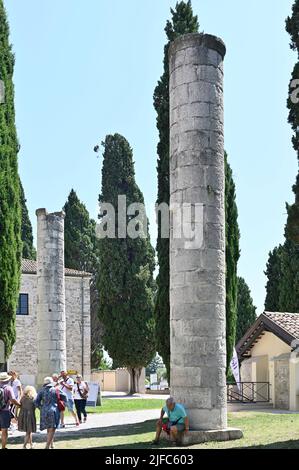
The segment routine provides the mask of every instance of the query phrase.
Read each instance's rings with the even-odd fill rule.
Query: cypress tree
[[[5,93],[4,101],[0,105],[0,293],[0,339],[4,342],[6,359],[10,354],[16,337],[15,326],[15,320],[20,281],[20,268],[22,248],[21,235],[21,220],[20,191],[18,171],[18,151],[19,147],[17,137],[15,123],[14,96],[13,76],[14,64],[14,58],[9,41],[9,28],[3,1],[0,0],[0,79],[4,85]]]
[[[299,312],[299,252],[298,247],[292,240],[286,240],[284,244],[277,247],[270,253],[265,273],[268,279],[266,287],[265,311],[292,312],[294,313]]]
[[[279,312],[288,312],[299,313],[299,246],[290,240],[286,240],[282,253],[281,276],[279,295]]]
[[[33,238],[32,225],[29,217],[24,190],[21,181],[19,181],[20,187],[21,208],[22,212],[22,226],[21,235],[23,247],[22,252],[22,257],[26,259],[30,259],[35,260],[36,258],[36,250],[33,244]]]
[[[289,96],[287,102],[287,106],[289,110],[288,120],[294,133],[292,140],[293,146],[297,154],[298,163],[299,165],[299,107],[298,92],[299,74],[299,0],[296,0],[293,5],[292,10],[292,16],[287,18],[286,23],[286,30],[289,34],[291,39],[290,47],[297,53],[297,61],[294,67],[289,87]],[[286,204],[288,214],[287,225],[286,223],[285,232],[286,238],[294,242],[299,248],[299,171],[293,189],[295,196],[295,201],[293,205]]]
[[[128,368],[131,376],[131,393],[137,392],[137,384],[142,368],[146,366],[154,356],[155,350],[153,310],[153,290],[154,252],[149,239],[140,237],[132,238],[127,233],[120,235],[118,218],[121,211],[118,205],[118,196],[126,196],[126,207],[133,203],[139,203],[144,205],[144,198],[135,181],[135,176],[132,150],[124,137],[118,134],[107,136],[103,144],[104,148],[102,174],[102,189],[99,201],[104,217],[100,216],[102,230],[109,231],[103,204],[110,203],[115,210],[115,238],[108,237],[99,239],[100,255],[99,297],[100,309],[100,318],[104,326],[103,344],[115,364]],[[133,217],[125,214],[126,227],[134,221]],[[147,227],[137,224],[144,235]]]
[[[245,281],[242,277],[238,277],[238,284],[237,307],[237,316],[236,339],[236,343],[243,337],[246,332],[256,319],[256,307],[254,306],[249,287]]]
[[[98,315],[99,303],[97,288],[97,281],[100,270],[99,263],[98,241],[96,237],[96,225],[95,221],[91,219],[88,211],[84,204],[80,201],[75,191],[71,189],[68,199],[64,207],[65,217],[65,266],[73,269],[90,272],[92,276],[90,288],[91,318],[91,364],[92,368],[98,368],[102,360],[103,355],[101,342],[102,328]]]
[[[235,185],[231,168],[227,160],[227,155],[225,152],[225,212],[226,234],[226,336],[227,358],[227,371],[228,371],[234,348],[236,339],[237,317],[237,292],[238,288],[237,265],[240,255],[239,245],[240,233],[238,223],[238,213],[236,201],[236,196]]]
[[[97,239],[96,238],[96,224],[94,220],[90,219],[89,213],[84,204],[79,199],[75,191],[72,189],[69,194],[68,199],[63,209],[65,213],[65,266],[69,268],[90,272],[94,272],[98,267]]]
[[[267,277],[266,292],[265,307],[265,311],[276,312],[280,311],[280,295],[282,279],[283,274],[282,271],[282,267],[284,247],[283,245],[278,245],[280,246],[276,247],[271,251],[269,253],[268,261],[266,266],[266,270],[264,273]]]
[[[186,2],[181,1],[176,4],[175,10],[171,9],[172,19],[167,21],[165,29],[168,41],[164,48],[164,68],[163,73],[154,91],[154,107],[157,113],[157,127],[159,134],[159,140],[157,148],[158,159],[157,163],[158,183],[158,189],[157,204],[165,203],[169,205],[170,199],[169,176],[169,68],[168,53],[170,42],[182,34],[198,32],[199,27],[198,18],[193,13],[191,1]],[[162,357],[168,373],[168,380],[170,375],[170,330],[169,326],[170,318],[169,293],[169,238],[161,238],[161,219],[159,213],[158,222],[157,253],[159,268],[159,272],[157,278],[157,292],[155,306],[155,316],[156,332],[157,350]]]
[[[299,270],[299,171],[293,189],[295,196],[295,201],[293,205],[286,204],[287,211],[288,215],[284,233],[286,239],[284,245],[277,248],[270,254],[266,274],[268,276],[266,301],[265,306],[267,310],[276,310],[282,312],[299,312],[299,278],[298,274]],[[299,81],[299,0],[295,0],[292,9],[292,16],[287,18],[286,23],[286,30],[289,34],[291,39],[290,48],[297,53],[297,61],[293,70],[289,86],[289,93],[287,102],[287,106],[289,110],[288,120],[294,133],[292,139],[292,143],[297,155],[298,165],[299,163],[299,101],[298,97]]]

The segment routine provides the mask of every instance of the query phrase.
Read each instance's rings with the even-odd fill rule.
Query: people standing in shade
[[[66,394],[58,390],[53,384],[52,377],[46,377],[44,380],[44,384],[42,388],[38,393],[37,397],[35,401],[35,405],[40,409],[40,431],[47,429],[47,436],[46,449],[54,449],[54,440],[55,432],[58,426],[60,417],[60,412],[58,406],[58,401],[61,400],[66,403],[67,402],[67,398]]]
[[[66,371],[61,371],[60,376],[61,380],[59,381],[60,383],[60,389],[67,397],[67,399],[66,406],[68,410],[72,415],[74,417],[76,426],[80,424],[77,416],[75,411],[74,410],[74,399],[73,395],[74,381],[73,379],[69,377]],[[64,411],[61,411],[60,420],[61,418],[61,427],[63,428],[65,427],[64,418]]]
[[[11,404],[18,406],[22,405],[15,398],[13,390],[9,383],[12,377],[5,372],[1,372],[0,375],[0,425],[1,433],[2,449],[6,449],[8,434],[8,429],[10,428],[11,420],[11,415],[10,408]]]
[[[18,430],[26,433],[23,448],[26,450],[28,443],[31,449],[33,448],[32,437],[32,433],[36,433],[36,426],[35,405],[34,400],[36,399],[37,393],[34,387],[30,386],[25,387],[23,395],[21,399],[21,406],[19,415],[18,420]]]
[[[18,377],[18,375],[16,371],[11,371],[7,373],[11,376],[10,385],[13,390],[15,399],[19,401],[21,400],[22,392],[22,386],[21,382]],[[17,428],[18,409],[15,405],[11,405],[11,409],[10,410],[12,414],[11,431],[13,431]]]
[[[89,389],[87,382],[83,381],[82,379],[82,375],[78,374],[76,377],[76,382],[73,389],[74,393],[74,400],[78,418],[81,425],[82,421],[82,414],[84,418],[84,422],[86,422],[87,418],[86,406]]]

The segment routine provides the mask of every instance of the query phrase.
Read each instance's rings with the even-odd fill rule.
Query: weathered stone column
[[[227,425],[226,392],[225,289],[225,237],[224,172],[223,97],[223,59],[225,55],[225,45],[221,40],[213,36],[204,34],[188,34],[180,37],[171,44],[169,53],[170,71],[170,207],[172,211],[170,250],[170,297],[171,319],[171,392],[177,401],[184,403],[189,413],[191,430],[218,430],[225,429]],[[193,212],[192,223],[198,235],[197,243],[188,243],[188,237],[175,238],[178,229],[183,227],[183,220],[179,221],[178,212],[174,207],[179,204],[203,204],[202,220],[197,220]]]
[[[37,384],[41,385],[45,376],[51,376],[53,372],[58,372],[66,369],[66,333],[65,300],[64,257],[64,212],[56,212],[49,215],[45,209],[39,209],[36,211],[37,219],[37,310],[38,352],[38,369]]]

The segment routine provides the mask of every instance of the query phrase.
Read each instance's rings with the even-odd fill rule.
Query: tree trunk
[[[142,367],[137,367],[139,368],[128,368],[128,372],[130,373],[130,394],[139,393],[140,391],[139,384],[139,380],[141,375],[142,369]]]

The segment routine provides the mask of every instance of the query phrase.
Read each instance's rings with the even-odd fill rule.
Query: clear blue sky
[[[156,154],[157,134],[152,99],[155,84],[162,72],[163,47],[165,42],[164,26],[171,6],[176,5],[174,0],[84,0],[5,0],[11,29],[11,39],[16,57],[15,78],[17,127],[21,145],[20,160],[20,171],[27,198],[28,206],[35,230],[35,208],[45,207],[50,211],[58,210],[63,206],[71,187],[75,189],[93,217],[97,215],[97,199],[100,188],[101,161],[93,151],[93,146],[104,139],[107,133],[119,132],[128,139],[134,150],[137,181],[145,195],[148,211],[152,211],[156,196]],[[269,250],[282,241],[286,216],[285,201],[294,201],[291,189],[297,171],[296,156],[291,144],[291,133],[287,120],[286,100],[290,75],[296,56],[290,49],[288,36],[284,29],[285,18],[291,12],[292,0],[252,0],[246,3],[235,0],[193,0],[194,11],[198,14],[202,31],[222,37],[228,47],[225,62],[225,145],[235,177],[241,234],[241,257],[238,271],[248,282],[259,314],[263,308],[265,293],[265,278],[263,274]],[[155,227],[152,223],[152,240],[155,244]]]

